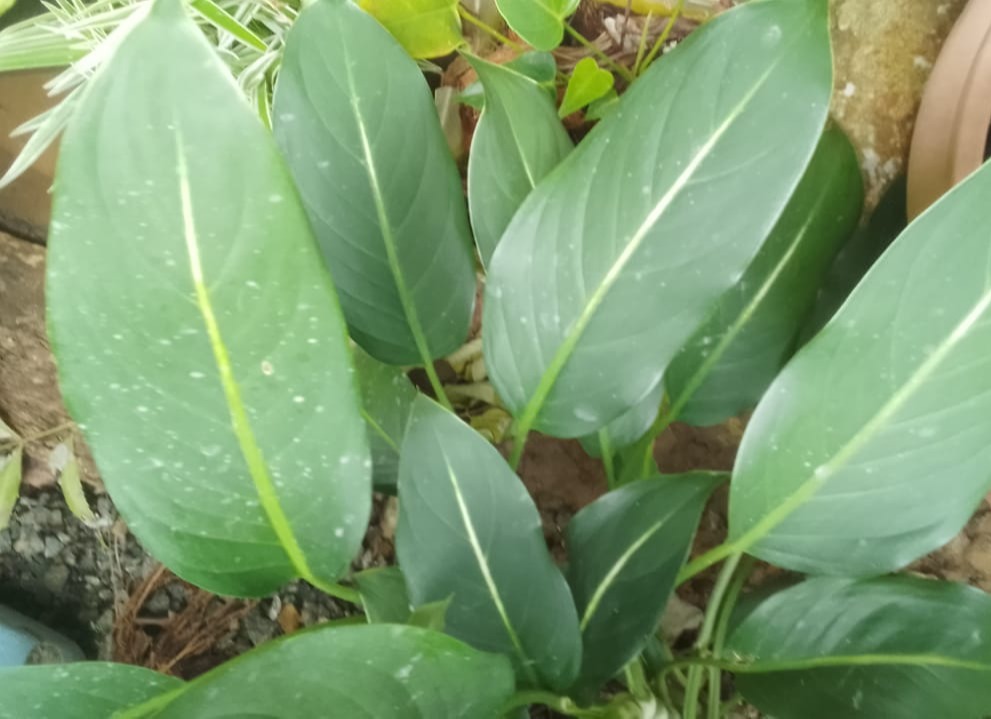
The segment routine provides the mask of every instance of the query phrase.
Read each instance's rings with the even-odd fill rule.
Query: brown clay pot
[[[970,0],[946,41],[934,67],[924,93],[913,136],[908,167],[908,211],[910,219],[918,215],[953,186],[979,167],[987,156],[991,123],[991,0]]]

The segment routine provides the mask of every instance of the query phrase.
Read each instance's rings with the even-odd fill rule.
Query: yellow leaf
[[[360,0],[360,7],[380,21],[413,58],[429,58],[442,56],[451,52],[463,43],[461,23],[457,8],[458,0]]]
[[[60,474],[59,481],[66,503],[72,514],[89,526],[95,522],[96,518],[86,499],[82,486],[78,462],[74,450],[73,443],[70,438],[64,445],[68,450],[66,460]]]
[[[21,480],[22,460],[22,448],[19,444],[10,454],[0,458],[0,530],[8,525],[11,513],[18,497]]]

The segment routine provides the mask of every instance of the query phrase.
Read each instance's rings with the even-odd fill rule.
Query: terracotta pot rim
[[[913,134],[908,170],[908,210],[910,218],[919,214],[953,186],[983,164],[991,125],[991,0],[970,0],[947,39],[933,69],[925,90]]]

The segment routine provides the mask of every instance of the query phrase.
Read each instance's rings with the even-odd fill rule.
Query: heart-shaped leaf
[[[303,11],[289,35],[274,97],[274,131],[288,161],[340,295],[342,306],[355,341],[374,357],[391,365],[427,364],[459,347],[466,337],[475,296],[474,261],[461,180],[443,134],[430,91],[416,63],[374,19],[349,2],[317,2]]]
[[[468,167],[468,195],[472,227],[483,264],[488,264],[498,242],[515,212],[540,180],[557,165],[573,148],[570,138],[555,114],[553,103],[536,83],[519,73],[472,57],[470,61],[475,69],[485,90],[486,103],[473,138]]]
[[[563,118],[577,111],[595,101],[606,96],[613,87],[614,78],[611,73],[599,67],[595,59],[591,57],[586,57],[579,61],[575,66],[566,88],[558,114]]]
[[[568,577],[579,613],[583,640],[583,656],[579,684],[594,688],[609,679],[642,650],[647,638],[655,630],[674,586],[675,579],[688,554],[701,512],[710,493],[728,478],[726,474],[697,472],[688,474],[647,479],[608,493],[579,512],[568,525],[567,542],[570,563]]]
[[[496,0],[499,11],[510,27],[525,41],[539,50],[550,51],[556,48],[562,42],[564,30],[564,20],[575,11],[581,0]]]
[[[831,68],[826,1],[772,0],[741,5],[701,28],[642,76],[576,150],[534,190],[517,213],[493,256],[486,288],[483,323],[487,370],[503,402],[516,415],[520,435],[532,428],[563,437],[589,435],[639,402],[658,383],[666,365],[705,317],[714,302],[737,281],[776,221],[811,157],[825,121],[831,89]]]
[[[362,402],[362,415],[367,426],[372,462],[372,478],[376,490],[394,494],[398,476],[399,452],[406,426],[417,392],[405,373],[399,368],[379,362],[357,347],[354,352],[354,361]]]
[[[183,686],[180,680],[135,666],[97,662],[85,662],[62,665],[31,666],[0,669],[0,694],[3,698],[0,708],[0,719],[107,719],[117,712]]]
[[[789,569],[813,574],[872,575],[894,571],[955,537],[991,486],[991,319],[991,247],[986,199],[991,195],[991,166],[983,167],[913,223],[885,253],[826,327],[791,361],[767,391],[747,429],[736,462],[731,494],[729,551],[745,551]]]
[[[291,181],[270,136],[241,97],[226,68],[178,1],[161,0],[123,42],[110,62],[92,82],[62,142],[49,244],[47,290],[49,327],[64,397],[88,442],[114,503],[144,546],[178,575],[219,594],[265,595],[296,576],[323,583],[345,572],[363,537],[371,500],[367,443],[354,387],[343,319]]]
[[[445,631],[483,650],[503,653],[510,656],[523,683],[563,689],[576,677],[581,651],[577,614],[565,581],[546,549],[539,514],[522,483],[492,446],[452,414],[422,396],[417,399],[402,448],[399,488],[400,515],[397,533],[397,552],[414,606],[449,599]]]
[[[432,58],[449,54],[464,42],[458,10],[458,0],[360,0],[360,6],[382,23],[413,58]]]
[[[866,580],[822,578],[809,580],[770,597],[748,614],[729,636],[726,650],[739,656],[747,663],[737,669],[736,685],[744,696],[765,713],[783,719],[917,719],[921,717],[980,719],[991,711],[991,642],[986,634],[991,623],[991,597],[972,587],[907,577],[892,577]]]
[[[855,228],[863,205],[863,187],[856,151],[839,128],[827,128],[803,178],[780,219],[740,281],[719,300],[707,321],[699,328],[669,366],[664,379],[671,402],[665,418],[700,425],[714,425],[756,404],[794,349],[797,334],[816,300],[817,292],[836,254]]]

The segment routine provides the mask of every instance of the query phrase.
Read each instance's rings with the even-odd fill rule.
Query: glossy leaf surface
[[[729,637],[727,649],[750,662],[734,679],[743,696],[764,712],[782,719],[914,719],[925,717],[979,719],[991,712],[991,644],[987,635],[991,622],[991,597],[972,587],[907,577],[892,577],[867,580],[820,578],[807,581],[770,597],[744,618]]]
[[[128,665],[97,662],[86,662],[66,665],[45,665],[0,669],[0,719],[106,719],[116,712],[182,686],[182,681],[146,669]]]
[[[274,133],[288,161],[336,286],[354,340],[375,358],[394,365],[425,364],[458,348],[467,334],[475,293],[474,261],[461,181],[442,131],[430,90],[416,64],[376,20],[349,2],[325,0],[305,9],[289,34],[274,100]]]
[[[162,0],[129,36],[92,83],[62,142],[48,255],[48,324],[63,394],[91,449],[114,503],[143,545],[178,575],[219,594],[267,594],[295,576],[329,582],[346,570],[362,539],[371,503],[367,443],[352,382],[344,321],[291,181],[270,137],[241,97],[226,68],[179,3]]]
[[[509,26],[528,43],[539,50],[549,51],[554,49],[562,42],[564,30],[564,21],[578,6],[580,0],[496,0],[498,9]]]
[[[583,641],[583,659],[579,683],[593,687],[605,682],[642,650],[647,638],[655,630],[673,589],[676,576],[687,557],[701,512],[710,493],[727,478],[725,474],[697,472],[682,475],[664,476],[639,481],[607,494],[579,512],[568,525],[567,540],[570,561],[568,576],[579,612]]]
[[[517,213],[492,259],[486,290],[483,323],[487,366],[492,382],[523,430],[534,428],[556,436],[580,436],[592,433],[636,404],[658,382],[666,365],[705,317],[714,302],[735,283],[774,224],[811,157],[825,120],[831,88],[831,66],[825,2],[769,1],[738,6],[701,28],[642,76],[572,154],[536,188]]]
[[[863,187],[856,152],[841,130],[832,127],[825,132],[803,178],[774,229],[739,282],[719,300],[707,321],[696,331],[668,368],[665,379],[670,399],[670,418],[697,425],[714,425],[755,405],[795,348],[797,334],[813,305],[819,288],[835,256],[857,225],[863,202]]]
[[[473,57],[470,61],[477,72],[485,91],[485,106],[473,137],[468,166],[468,195],[472,228],[483,264],[488,264],[497,244],[514,214],[539,181],[565,158],[573,146],[570,138],[556,115],[552,101],[533,80],[509,69]]]
[[[955,537],[991,486],[991,316],[991,248],[986,198],[991,195],[991,166],[985,166],[915,221],[884,254],[825,328],[792,360],[767,391],[745,433],[734,470],[730,504],[730,546],[791,570],[814,574],[873,575],[895,570]]]
[[[432,58],[449,54],[464,42],[461,30],[461,21],[457,9],[459,0],[360,0],[360,6],[381,22],[413,58]]]
[[[537,510],[524,486],[495,449],[458,418],[422,396],[418,397],[402,449],[399,486],[400,516],[397,534],[397,552],[414,606],[450,599],[445,626],[447,632],[482,650],[503,653],[511,658],[523,683],[564,688],[576,677],[581,651],[577,617],[567,584],[547,551]]]

